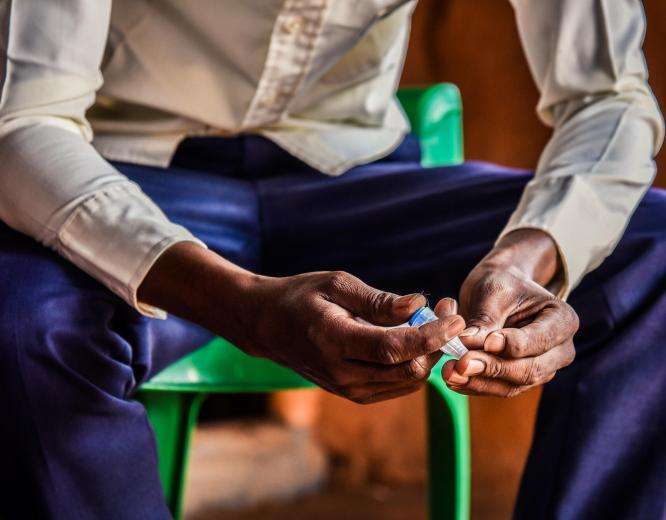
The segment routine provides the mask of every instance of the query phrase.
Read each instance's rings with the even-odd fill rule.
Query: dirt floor
[[[185,520],[310,520],[348,519],[379,520],[417,520],[426,518],[426,489],[422,483],[380,483],[372,480],[359,482],[349,478],[349,469],[345,462],[325,456],[320,444],[304,431],[287,428],[274,422],[241,420],[210,424],[197,428],[191,454],[185,505]],[[472,520],[505,520],[510,518],[513,492],[500,482],[510,467],[495,456],[491,471],[483,464],[474,476],[472,508]],[[489,429],[497,431],[496,425],[486,424]],[[480,451],[481,457],[490,455],[484,449]]]
[[[262,505],[248,510],[238,511],[207,510],[188,516],[188,520],[292,520],[296,519],[311,520],[416,520],[426,518],[425,489],[419,486],[402,486],[394,488],[381,485],[374,485],[361,489],[346,490],[340,487],[332,486],[315,494],[283,502]]]

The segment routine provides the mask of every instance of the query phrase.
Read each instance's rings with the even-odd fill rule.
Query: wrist
[[[213,252],[191,242],[180,242],[172,246],[161,255],[147,274],[137,292],[139,301],[161,308],[170,313],[201,325],[217,334],[229,337],[242,334],[244,318],[250,311],[254,291],[263,278],[232,263]]]
[[[504,269],[517,269],[526,277],[542,286],[550,284],[558,275],[561,271],[561,261],[557,247],[551,236],[544,231],[526,228],[513,231],[501,238],[493,249],[482,262],[488,265]]]

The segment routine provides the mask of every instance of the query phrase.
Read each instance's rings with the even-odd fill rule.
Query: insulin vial
[[[421,307],[410,317],[408,324],[413,327],[418,327],[422,325],[439,319],[433,311],[428,307]],[[458,360],[468,352],[468,350],[462,343],[458,337],[455,337],[439,349],[444,353],[453,357]]]

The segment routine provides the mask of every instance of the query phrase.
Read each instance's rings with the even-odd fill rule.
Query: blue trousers
[[[0,518],[147,519],[168,517],[158,477],[154,437],[142,406],[130,397],[137,386],[162,368],[207,342],[209,332],[173,316],[164,321],[145,319],[93,279],[31,239],[0,224],[0,449]],[[183,224],[221,255],[249,269],[277,276],[315,270],[348,270],[376,287],[402,293],[425,290],[433,301],[445,295],[456,295],[465,276],[489,249],[516,204],[529,174],[484,163],[468,163],[458,167],[422,169],[417,142],[409,137],[390,157],[355,169],[337,179],[322,176],[260,137],[200,138],[185,141],[168,170],[125,164],[117,166],[149,194],[173,221]],[[612,518],[653,519],[663,515],[666,486],[666,349],[666,193],[654,189],[644,198],[615,253],[574,292],[570,301],[581,317],[576,361],[545,386],[532,447],[515,513],[517,518]]]

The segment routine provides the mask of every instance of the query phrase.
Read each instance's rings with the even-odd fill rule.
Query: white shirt
[[[389,153],[409,129],[394,97],[406,50],[413,0],[113,0],[36,0],[0,0],[0,219],[61,253],[147,315],[161,316],[163,312],[136,302],[136,290],[153,263],[172,243],[197,240],[188,231],[172,222],[134,185],[102,158],[167,166],[180,140],[192,135],[262,134],[324,173],[335,175]],[[611,252],[655,173],[654,158],[663,138],[663,121],[647,83],[647,72],[641,48],[646,21],[640,0],[512,0],[531,69],[542,95],[537,109],[543,121],[556,129],[538,167],[504,233],[526,227],[542,229],[555,239],[564,263],[563,297]]]

